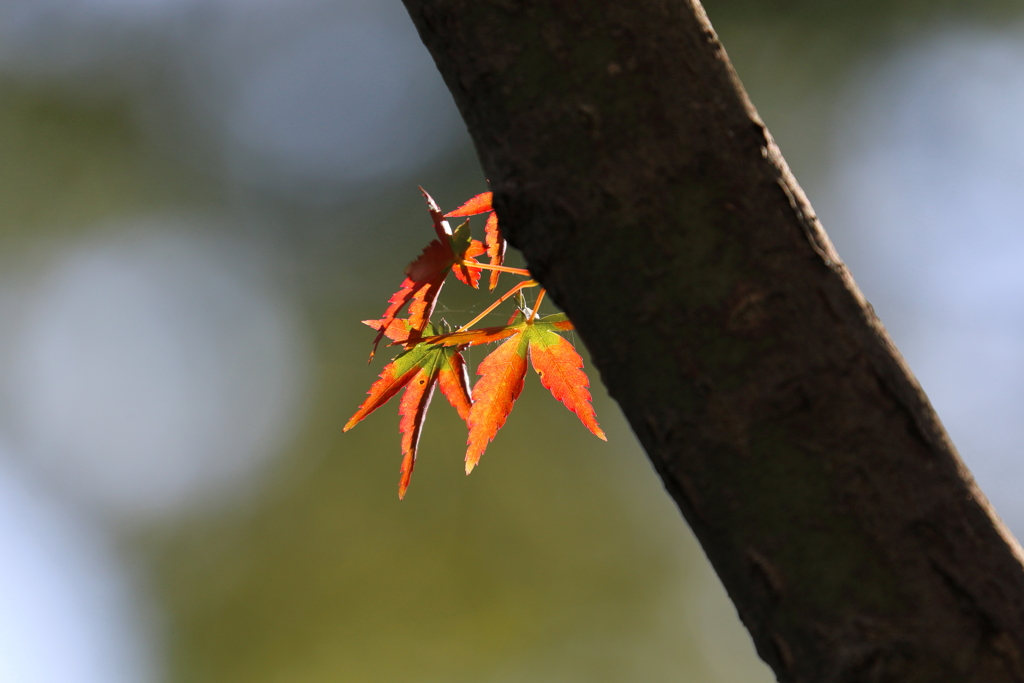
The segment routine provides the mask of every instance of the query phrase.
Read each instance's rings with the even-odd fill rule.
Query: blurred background
[[[434,401],[410,495],[399,505],[397,406],[389,404],[345,436],[340,431],[382,366],[364,364],[372,333],[357,321],[377,316],[431,230],[416,185],[421,183],[447,208],[486,188],[458,115],[398,0],[3,0],[0,5],[0,543],[0,682],[25,683],[586,682],[771,681],[710,568],[614,406],[597,386],[594,403],[610,441],[600,443],[535,382],[472,477],[462,475],[464,429],[445,401]],[[1011,528],[1024,533],[1024,276],[1024,10],[1009,1],[708,0],[707,8],[748,90],[853,272],[927,390],[969,465]],[[440,314],[464,321],[485,304],[450,288]]]

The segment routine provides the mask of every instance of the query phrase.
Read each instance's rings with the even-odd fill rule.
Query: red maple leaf
[[[488,212],[493,211],[492,200],[493,192],[485,192],[477,195],[468,200],[454,210],[446,214],[445,217],[465,217],[477,215]]]
[[[520,322],[499,328],[489,328],[434,337],[436,345],[456,344],[460,347],[506,338],[504,342],[482,361],[477,371],[480,378],[474,388],[475,398],[468,416],[469,435],[466,462],[467,475],[475,467],[489,443],[504,424],[523,388],[528,357],[539,375],[542,385],[575,414],[592,433],[606,441],[606,436],[597,423],[589,387],[589,380],[582,368],[582,359],[570,343],[555,331],[573,328],[563,313],[531,320],[520,313]]]
[[[400,470],[399,499],[403,498],[409,485],[416,458],[418,443],[435,386],[440,386],[442,392],[464,421],[468,418],[471,406],[468,372],[459,347],[425,344],[421,343],[399,355],[385,367],[368,392],[368,397],[344,427],[346,432],[379,407],[385,404],[401,389],[405,389],[399,405],[401,441],[403,458]],[[363,321],[368,325],[380,331],[396,342],[406,341],[414,329],[406,319],[393,319],[386,327],[381,320]],[[435,331],[429,323],[424,328],[430,335]]]
[[[493,210],[491,192],[485,192],[475,196],[453,211],[445,214],[445,218],[458,217],[467,217],[488,212],[492,212],[485,225],[485,236],[484,245],[491,265],[503,266],[507,244],[500,231],[497,214]],[[489,280],[489,290],[495,289],[501,272],[492,269]]]
[[[407,305],[408,311],[409,338],[414,340],[421,335],[430,318],[447,275],[453,270],[458,278],[467,285],[477,288],[481,270],[462,264],[468,262],[475,263],[475,257],[485,253],[485,247],[477,240],[471,238],[468,220],[453,231],[433,199],[422,189],[438,238],[430,242],[418,258],[408,265],[405,270],[406,277],[399,289],[389,298],[389,305],[380,321],[381,326],[375,339],[370,356],[371,361],[386,330]]]

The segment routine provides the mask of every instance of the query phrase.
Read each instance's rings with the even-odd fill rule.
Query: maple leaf
[[[485,234],[484,247],[492,265],[500,266],[504,264],[504,260],[507,244],[501,233],[499,227],[497,214],[492,212],[485,225]],[[497,285],[500,271],[492,270],[489,279],[489,290],[494,290]]]
[[[531,320],[521,313],[520,322],[500,328],[487,328],[476,331],[477,337],[461,332],[438,336],[440,348],[446,343],[473,345],[506,337],[505,341],[481,362],[477,372],[480,377],[474,388],[475,398],[468,416],[469,435],[466,462],[467,475],[477,465],[488,444],[504,424],[523,388],[528,357],[539,375],[542,385],[575,414],[590,431],[603,440],[608,440],[597,423],[589,387],[589,380],[582,368],[582,359],[570,343],[555,331],[572,328],[564,313]]]
[[[491,265],[503,266],[507,244],[500,231],[497,214],[493,211],[492,200],[493,192],[485,192],[475,196],[453,211],[445,214],[445,218],[458,217],[467,217],[488,212],[492,212],[485,225],[485,236],[484,245]],[[501,272],[492,269],[489,280],[489,290],[495,289]]]
[[[454,270],[456,277],[465,284],[477,289],[481,271],[462,262],[476,263],[475,256],[485,253],[486,249],[480,241],[471,238],[468,220],[453,231],[431,196],[422,189],[438,238],[431,241],[418,258],[408,265],[405,270],[406,277],[399,289],[389,298],[389,305],[381,319],[381,326],[374,340],[370,357],[371,361],[387,328],[407,305],[410,336],[413,340],[422,333],[430,318],[447,275]]]
[[[493,192],[484,192],[471,198],[454,210],[445,214],[445,218],[456,217],[467,217],[493,211],[492,200]]]
[[[421,343],[397,356],[383,370],[368,392],[368,397],[344,427],[346,432],[379,407],[383,405],[404,388],[404,392],[399,404],[401,441],[403,457],[400,470],[399,499],[403,499],[409,485],[416,458],[418,444],[427,412],[435,387],[439,386],[442,392],[463,420],[468,420],[471,404],[468,373],[459,347],[425,344]],[[393,319],[386,324],[381,320],[362,321],[395,341],[404,343],[415,330],[407,319]],[[434,334],[434,328],[428,323],[422,330]]]

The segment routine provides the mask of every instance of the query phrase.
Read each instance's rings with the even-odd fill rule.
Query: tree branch
[[[530,270],[570,316],[608,387],[711,560],[763,657],[785,682],[896,681],[1024,681],[1024,577],[1019,546],[996,517],[962,464],[931,407],[853,282],[735,76],[726,54],[696,0],[559,0],[403,0],[467,122],[508,238],[527,258]]]

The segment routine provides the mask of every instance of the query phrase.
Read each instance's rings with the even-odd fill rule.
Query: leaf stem
[[[533,280],[526,280],[516,285],[493,303],[481,313],[468,323],[459,328],[456,332],[462,332],[478,322],[482,319],[499,305],[519,291],[525,288],[538,286],[537,282]]]
[[[532,323],[536,316],[540,305],[546,293],[546,289],[541,288],[535,301],[535,303],[532,311],[527,322]]]
[[[473,268],[477,268],[485,270],[490,270],[510,273],[527,277],[531,277],[531,273],[526,269],[515,268],[475,262],[464,261],[460,261],[458,265]]]

